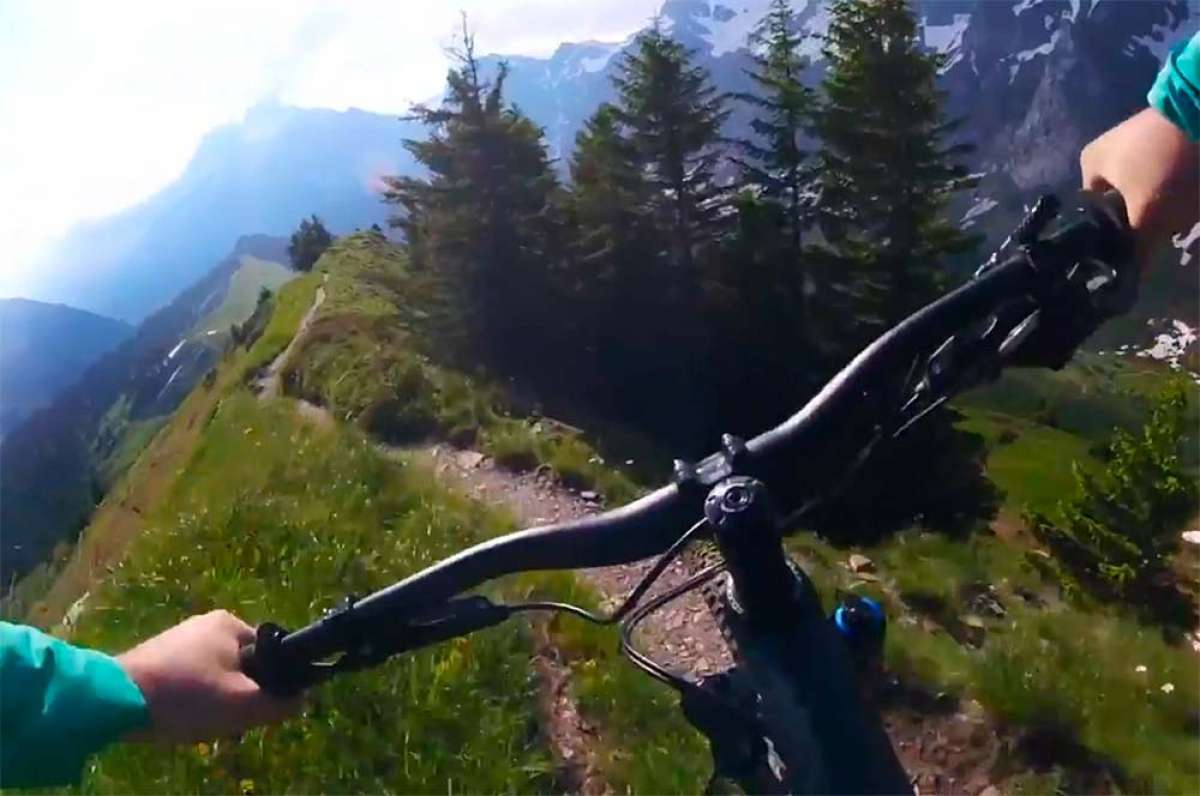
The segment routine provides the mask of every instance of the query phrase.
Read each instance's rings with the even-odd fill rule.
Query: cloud
[[[80,220],[112,214],[153,194],[181,172],[203,135],[216,126],[238,120],[256,102],[271,98],[307,107],[356,108],[400,113],[412,102],[429,98],[440,90],[447,66],[445,51],[458,27],[460,9],[467,13],[481,53],[548,55],[560,42],[586,39],[619,40],[644,24],[661,0],[465,0],[457,4],[426,0],[379,0],[344,2],[310,0],[170,2],[63,0],[53,3],[0,3],[0,104],[7,116],[0,132],[0,239],[5,240],[5,260],[0,261],[0,295],[28,294],[39,250]]]

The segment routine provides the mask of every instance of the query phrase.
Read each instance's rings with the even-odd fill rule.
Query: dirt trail
[[[295,333],[287,346],[270,364],[254,382],[254,388],[262,400],[266,400],[278,396],[281,392],[281,373],[295,350],[305,337],[326,295],[325,289],[323,285],[317,287],[313,303],[303,317]]]
[[[547,473],[515,473],[502,468],[478,452],[456,450],[443,444],[420,450],[419,455],[431,463],[441,479],[457,486],[479,500],[506,507],[522,526],[529,527],[574,519],[603,511],[603,507],[594,493],[573,491],[557,483]],[[638,640],[648,654],[682,672],[698,675],[724,670],[732,663],[721,633],[697,590],[668,604],[645,620],[639,628]],[[582,570],[577,572],[599,592],[607,610],[613,610],[633,588],[653,563],[653,559],[633,564]],[[652,594],[682,583],[691,574],[682,561],[675,561],[659,578]]]

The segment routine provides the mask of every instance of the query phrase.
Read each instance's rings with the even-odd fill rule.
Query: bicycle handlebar
[[[1039,239],[1046,219],[1036,220],[1037,210],[1016,234],[1020,252],[1001,263],[985,265],[971,281],[925,307],[871,343],[790,419],[744,443],[726,435],[720,451],[695,464],[676,461],[674,482],[620,508],[580,520],[531,528],[473,546],[290,634],[270,625],[260,629],[259,644],[243,649],[243,669],[262,684],[294,690],[321,679],[319,673],[288,680],[287,667],[294,663],[295,669],[346,650],[355,640],[368,642],[379,627],[402,627],[413,617],[493,578],[521,571],[586,568],[632,562],[663,552],[701,512],[707,489],[732,473],[751,476],[769,484],[799,484],[784,512],[821,497],[837,484],[883,427],[881,419],[900,396],[881,377],[911,368],[928,351],[993,313],[1009,317],[995,367],[971,373],[976,382],[996,375],[1003,365],[1026,364],[1060,367],[1083,339],[1103,321],[1131,305],[1137,278],[1121,197],[1112,192],[1104,197],[1084,196],[1090,208],[1082,221],[1048,238]],[[274,663],[264,660],[262,644],[270,641]],[[479,622],[502,619],[481,612]],[[957,391],[973,384],[950,385]]]

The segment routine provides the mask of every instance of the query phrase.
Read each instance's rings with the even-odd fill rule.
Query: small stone
[[[600,498],[599,494],[597,492],[589,490],[580,492],[580,498],[586,502],[599,502]]]
[[[979,793],[979,796],[1001,796],[1000,790],[994,785],[989,785]]]
[[[984,621],[978,616],[969,614],[964,616],[962,620],[965,625],[972,628],[983,629],[986,627]]]
[[[848,566],[851,571],[856,573],[869,572],[873,572],[875,568],[874,562],[865,555],[855,553],[850,556],[848,560]]]
[[[456,454],[456,460],[459,466],[465,469],[473,469],[479,466],[484,458],[483,454],[476,451],[461,451]]]

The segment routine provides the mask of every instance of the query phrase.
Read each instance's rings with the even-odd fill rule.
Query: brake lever
[[[998,307],[980,332],[961,332],[948,338],[926,361],[925,373],[901,408],[894,436],[899,436],[956,394],[997,378],[1004,366],[1063,367],[1079,347],[1103,322],[1132,308],[1137,298],[1138,275],[1133,256],[1133,244],[1121,196],[1113,190],[1103,195],[1081,191],[1083,220],[1046,239],[1042,234],[1058,214],[1059,201],[1052,196],[1042,196],[1009,239],[974,275],[977,279],[999,265],[999,253],[1016,243],[1019,254],[1039,276],[1031,295],[1015,298]]]

